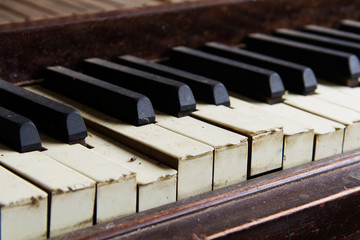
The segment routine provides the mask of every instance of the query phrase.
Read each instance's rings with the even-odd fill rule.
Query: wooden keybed
[[[23,0],[16,3],[6,1],[0,5],[0,77],[14,83],[21,84],[32,79],[41,78],[44,67],[58,64],[73,67],[86,57],[99,57],[110,59],[122,54],[131,54],[150,59],[166,57],[171,46],[184,45],[197,48],[207,41],[218,41],[234,45],[239,43],[249,32],[270,32],[276,28],[283,27],[296,28],[310,23],[326,26],[335,26],[343,18],[359,19],[360,15],[360,2],[349,0],[302,0],[296,1],[280,0],[250,1],[246,0],[160,1],[129,1],[107,0],[101,8],[99,1],[84,0],[75,2],[84,4],[70,9],[65,3],[51,9],[54,0],[35,7],[33,2]],[[359,236],[360,192],[360,152],[356,151],[295,168],[271,174],[155,209],[140,213],[58,237],[58,239],[77,238],[75,239],[136,238],[157,239],[161,238],[198,239],[233,238],[264,239],[302,239],[306,238],[327,239],[337,236],[337,239],[355,239]],[[25,10],[26,14],[19,9],[19,3]],[[38,17],[39,11],[44,15]]]

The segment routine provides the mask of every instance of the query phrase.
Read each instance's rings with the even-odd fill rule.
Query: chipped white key
[[[43,191],[26,181],[2,167],[0,167],[0,239],[22,239],[26,240],[31,239],[45,239],[47,236],[47,202],[48,200],[47,193]]]
[[[178,171],[177,194],[177,199],[181,199],[209,191],[212,189],[213,148],[207,145],[168,130],[154,124],[150,124],[138,127],[133,126],[116,119],[65,97],[40,87],[29,87],[27,89],[64,103],[73,107],[80,111],[87,125],[100,132],[104,133],[112,138],[125,144],[174,168]]]
[[[136,202],[137,198],[136,193],[136,182],[135,173],[124,167],[111,161],[102,155],[96,153],[79,144],[70,145],[59,142],[45,135],[41,136],[43,146],[48,150],[41,152],[45,155],[52,158],[65,165],[90,178],[96,182],[96,207],[95,209],[96,223],[100,223],[114,219],[122,216],[131,214],[136,212]]]
[[[206,144],[214,148],[214,158],[213,181],[213,189],[219,188],[246,180],[247,174],[247,166],[248,148],[247,137],[232,132],[201,121],[191,117],[186,117],[178,118],[159,113],[156,116],[158,125],[178,133],[194,139]]]
[[[50,201],[49,204],[50,210],[48,214],[49,219],[48,234],[50,238],[61,234],[93,225],[93,221],[95,200],[95,182],[88,178],[48,157],[39,152],[28,152],[30,153],[2,155],[0,158],[0,164],[35,184],[48,193]]]
[[[303,96],[291,94],[288,94],[283,97],[285,98],[284,103],[326,118],[337,122],[346,126],[344,135],[343,148],[343,152],[345,152],[360,148],[360,113],[351,110],[315,97],[309,96]]]
[[[89,130],[89,135],[86,140],[88,144],[93,147],[91,151],[99,153],[105,156],[112,161],[128,168],[135,172],[138,186],[138,211],[143,211],[170,203],[176,201],[176,189],[177,171],[168,167],[121,144],[93,130]]]
[[[235,97],[230,97],[231,107],[240,113],[251,113],[255,115],[260,119],[263,118],[267,121],[280,124],[283,128],[284,132],[283,161],[283,169],[291,168],[292,167],[311,162],[312,161],[313,153],[314,130],[309,126],[302,123],[289,118],[283,117],[276,115],[271,112],[267,111],[245,101],[239,99]]]
[[[283,136],[283,130],[280,125],[267,122],[251,114],[247,113],[245,114],[239,113],[227,107],[221,106],[216,106],[205,104],[197,104],[199,111],[192,112],[192,115],[206,121],[232,130],[238,133],[245,135],[249,138],[249,143],[248,176],[253,176],[281,168],[282,164]]]

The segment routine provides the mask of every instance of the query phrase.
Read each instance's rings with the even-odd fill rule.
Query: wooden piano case
[[[360,0],[262,0],[256,1],[244,0],[189,1],[188,2],[154,1],[160,3],[154,6],[120,9],[115,11],[84,14],[43,20],[29,21],[0,25],[0,77],[14,83],[21,83],[33,79],[41,78],[42,70],[46,66],[59,64],[73,67],[85,57],[99,57],[110,59],[122,54],[131,54],[150,59],[166,57],[171,46],[184,45],[197,48],[208,41],[218,41],[234,45],[239,43],[250,32],[270,32],[276,28],[283,27],[296,28],[311,23],[326,26],[335,26],[343,18],[359,19],[360,15]],[[187,199],[155,209],[143,212],[61,236],[56,239],[103,239],[107,238],[122,239],[311,239],[360,239],[360,152],[356,151],[295,168],[260,177],[232,186]]]

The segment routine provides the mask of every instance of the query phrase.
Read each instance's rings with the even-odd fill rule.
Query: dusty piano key
[[[343,107],[346,108],[350,109],[357,112],[360,112],[360,95],[356,96],[342,92],[336,89],[321,84],[320,83],[319,88],[316,92],[317,94],[313,95],[313,97],[322,99],[328,102],[330,102]]]
[[[87,135],[86,127],[79,112],[72,108],[49,99],[2,80],[0,80],[0,105],[8,109],[24,116],[32,120],[40,130],[41,130],[56,138],[66,142],[79,142],[84,140]]]
[[[93,225],[95,199],[95,182],[88,178],[63,165],[39,152],[34,152],[19,154],[7,154],[3,152],[0,158],[0,164],[44,190],[49,194],[48,229],[48,237],[53,237],[65,233]]]
[[[91,129],[89,137],[87,139],[87,143],[94,147],[90,150],[103,155],[112,161],[128,168],[132,171],[136,173],[138,202],[137,200],[137,211],[143,211],[170,203],[176,201],[176,187],[177,171],[134,150],[130,149],[130,148]]]
[[[151,101],[155,108],[170,114],[177,116],[183,116],[188,114],[195,109],[196,103],[192,91],[186,84],[135,69],[101,59],[93,58],[84,60],[83,65],[83,70],[85,73],[111,83],[143,94],[150,98]]]
[[[339,27],[340,30],[354,33],[359,34],[360,34],[360,22],[352,20],[351,20],[345,19],[347,20],[342,20]]]
[[[328,48],[342,51],[351,53],[357,55],[355,56],[360,56],[360,44],[345,40],[342,40],[331,37],[321,36],[315,34],[298,31],[287,29],[278,29],[273,33],[277,36],[288,39],[301,42],[315,45]]]
[[[46,151],[42,151],[43,154],[86,176],[96,182],[96,197],[95,216],[94,223],[100,223],[114,219],[123,216],[131,214],[136,212],[137,201],[136,188],[136,182],[135,173],[124,167],[113,162],[104,156],[97,153],[79,144],[69,145],[59,142],[45,135],[41,136]]]
[[[75,107],[81,111],[88,126],[99,132],[123,143],[144,154],[164,163],[178,171],[177,182],[177,199],[181,199],[212,190],[213,148],[197,141],[175,133],[154,124],[150,124],[137,127],[127,124],[108,115],[102,113],[52,92],[39,88],[28,88],[39,92],[58,101],[63,102]]]
[[[222,187],[240,182],[246,180],[247,174],[248,138],[244,136],[218,127],[196,119],[188,116],[187,117],[179,118],[174,117],[161,113],[157,113],[157,125],[204,143],[214,148],[213,189],[217,189]]]
[[[304,94],[313,93],[316,88],[317,82],[315,75],[311,68],[305,66],[280,59],[261,54],[243,49],[236,48],[228,46],[216,42],[206,43],[203,49],[207,52],[238,61],[244,62],[250,64],[272,70],[276,72],[280,75],[284,85],[287,90],[297,93]]]
[[[188,71],[221,81],[230,90],[271,103],[279,102],[284,92],[284,87],[281,79],[279,75],[272,71],[240,62],[221,57],[215,55],[185,47],[174,47],[171,52],[171,57],[170,64]]]
[[[291,61],[311,67],[317,76],[343,85],[354,86],[358,85],[358,79],[360,75],[360,66],[359,59],[353,54],[321,47],[280,38],[258,33],[256,34],[250,34],[247,39],[246,43],[247,49],[275,57]]]
[[[326,36],[330,37],[344,40],[349,41],[360,43],[360,35],[358,34],[348,32],[335,29],[329,28],[324,27],[315,25],[308,25],[306,26],[300,30],[307,32],[319,35]]]
[[[40,150],[42,147],[41,141],[37,130],[35,125],[28,119],[7,109],[0,107],[0,128],[1,130],[0,141],[4,144],[10,147],[19,152],[27,152],[31,151]]]
[[[301,122],[302,125],[306,125],[310,128],[314,128],[314,145],[313,160],[317,160],[336,155],[342,153],[342,150],[345,126],[336,122],[327,119],[293,107],[282,103],[271,105],[267,104],[251,99],[242,96],[236,95],[232,95],[235,97],[245,101],[265,111],[272,112],[272,113],[285,118],[293,120],[295,122]],[[285,158],[284,162],[288,160]]]
[[[284,136],[283,157],[283,169],[291,168],[292,167],[311,162],[313,157],[314,135],[314,129],[307,125],[297,121],[281,116],[276,115],[269,111],[267,111],[247,102],[231,96],[231,107],[235,110],[239,112],[239,114],[250,113],[257,115],[260,119],[264,117],[266,118],[266,121],[275,123],[283,125]]]
[[[17,239],[21,240],[38,239],[45,239],[47,236],[47,214],[48,204],[47,206],[48,198],[47,193],[38,188],[34,185],[28,182],[4,168],[0,166],[0,239]]]
[[[195,99],[203,101],[209,103],[217,105],[223,105],[228,106],[230,105],[228,92],[224,85],[221,82],[201,76],[177,69],[153,62],[147,61],[143,59],[128,55],[120,56],[117,60],[118,63],[144,71],[171,79],[186,83],[192,89]]]
[[[155,114],[151,103],[149,99],[143,95],[103,81],[91,77],[69,69],[59,66],[48,67],[45,73],[45,80],[43,84],[44,86],[83,103],[115,117],[123,120],[135,125],[142,125],[154,122],[155,120]]]
[[[291,94],[287,94],[285,97],[284,103],[326,118],[337,122],[346,126],[344,135],[343,148],[343,152],[345,152],[360,148],[360,113],[351,110],[315,97],[307,97],[296,95]]]
[[[248,177],[251,177],[272,171],[280,169],[282,166],[283,138],[283,130],[281,125],[267,122],[255,115],[250,113],[240,114],[234,110],[223,106],[213,106],[206,104],[198,104],[199,110],[192,113],[192,116],[208,122],[228,129],[235,132],[246,136],[249,138],[248,171]]]

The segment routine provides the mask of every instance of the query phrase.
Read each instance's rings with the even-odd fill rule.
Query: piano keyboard
[[[157,207],[273,172],[294,167],[360,148],[360,92],[355,86],[359,85],[360,69],[356,39],[360,38],[355,32],[357,23],[345,21],[339,31],[313,26],[304,27],[307,33],[279,29],[274,36],[262,34],[251,34],[246,41],[245,49],[236,49],[217,43],[208,43],[201,51],[180,46],[173,48],[169,60],[155,63],[131,56],[121,56],[113,62],[100,59],[85,59],[81,69],[68,69],[64,67],[48,67],[42,84],[22,88],[0,81],[0,104],[8,117],[19,115],[22,122],[38,127],[39,133],[34,128],[24,131],[19,127],[10,133],[20,134],[15,144],[2,139],[0,163],[0,239],[35,239],[51,237]],[[110,9],[123,1],[108,0],[103,2],[83,0],[91,10]],[[19,147],[28,135],[41,137],[41,146],[38,142],[33,149]],[[0,13],[11,3],[26,9],[39,4],[24,0],[18,3],[6,2],[0,4]],[[37,6],[32,10],[43,12],[55,2],[48,1],[43,7]],[[59,1],[59,9],[74,3]],[[2,22],[16,21],[8,15],[4,15]],[[145,4],[140,0],[133,4]]]

